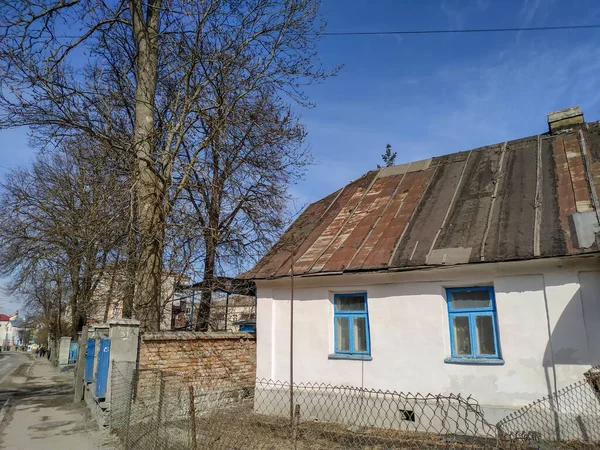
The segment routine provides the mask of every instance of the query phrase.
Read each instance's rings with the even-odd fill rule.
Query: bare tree
[[[57,283],[68,282],[70,322],[72,326],[71,333],[74,337],[84,323],[90,310],[93,293],[115,255],[124,245],[126,236],[123,211],[126,211],[127,197],[122,178],[107,169],[111,166],[95,152],[90,156],[89,148],[92,144],[84,140],[64,142],[60,149],[48,155],[40,154],[30,170],[19,169],[9,173],[3,185],[2,204],[0,208],[0,267],[5,275],[13,275],[12,290],[17,291],[24,286],[38,286],[36,279],[48,272],[55,273],[54,279]]]
[[[157,0],[122,0],[108,3],[101,0],[17,0],[1,6],[0,75],[4,88],[0,95],[0,127],[30,125],[38,138],[55,139],[81,132],[113,151],[131,154],[130,181],[133,188],[131,201],[135,211],[129,218],[136,235],[130,240],[129,260],[135,274],[134,307],[146,330],[160,327],[162,270],[169,265],[165,257],[181,262],[186,270],[196,269],[195,259],[203,252],[204,277],[211,280],[217,249],[251,247],[242,239],[245,225],[260,223],[258,215],[282,210],[288,182],[292,181],[294,169],[303,166],[303,153],[297,151],[304,134],[288,107],[290,103],[311,106],[302,87],[322,80],[329,74],[318,65],[315,50],[323,25],[318,12],[319,0],[203,0],[192,2]],[[177,219],[191,211],[207,220],[197,242],[183,247],[172,246],[175,231],[184,228]],[[268,177],[278,170],[259,174],[271,154],[276,167],[287,163],[271,186],[272,202],[262,211],[250,207],[258,189],[267,192]],[[234,187],[246,196],[238,205],[228,190]],[[249,240],[258,242],[266,224],[264,220]],[[210,201],[192,191],[195,187],[212,196]],[[182,205],[179,199],[183,194],[193,204]],[[255,184],[242,183],[250,172]],[[278,159],[276,151],[284,151],[286,156]]]
[[[44,331],[45,339],[43,344],[47,345],[52,342],[54,345],[52,349],[53,353],[56,354],[57,344],[64,331],[67,327],[62,314],[66,305],[68,293],[63,287],[62,279],[64,275],[55,267],[40,265],[37,271],[37,276],[28,280],[19,286],[17,293],[19,297],[24,303],[23,309],[26,313],[31,324],[39,325]]]
[[[228,121],[220,124],[217,118],[209,117],[203,124],[213,139],[202,155],[203,159],[196,162],[188,160],[193,168],[185,195],[180,200],[191,204],[192,215],[186,222],[197,224],[201,247],[203,275],[205,287],[197,313],[196,330],[207,330],[213,281],[219,267],[239,267],[267,249],[281,232],[286,221],[288,193],[287,188],[290,182],[296,179],[310,159],[301,145],[305,136],[303,128],[292,114],[267,96],[240,103]]]

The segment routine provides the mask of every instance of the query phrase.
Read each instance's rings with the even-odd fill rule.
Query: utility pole
[[[293,333],[294,325],[294,250],[292,250],[291,255],[291,266],[290,273],[291,277],[290,306],[290,418],[292,426],[294,422],[294,386],[293,388],[294,380],[294,352],[293,354],[294,344],[293,340],[294,338],[294,331]]]

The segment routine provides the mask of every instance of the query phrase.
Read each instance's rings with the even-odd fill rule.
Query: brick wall
[[[254,335],[247,333],[224,333],[168,332],[142,333],[139,359],[140,379],[145,378],[144,371],[148,374],[160,369],[167,378],[176,377],[179,381],[205,387],[250,386],[254,384],[256,369],[256,340]]]

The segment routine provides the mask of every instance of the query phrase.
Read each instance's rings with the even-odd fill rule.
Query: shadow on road
[[[61,372],[53,364],[43,359],[29,359],[13,371],[0,385],[0,449],[55,450],[75,449],[80,450],[100,450],[117,448],[113,443],[114,439],[98,427],[84,403],[73,403],[73,374]]]

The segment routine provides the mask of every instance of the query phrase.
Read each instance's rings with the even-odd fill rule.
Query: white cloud
[[[521,9],[519,13],[521,17],[523,17],[524,22],[524,26],[529,26],[539,9],[540,8],[541,0],[525,0]]]
[[[422,72],[415,79],[415,74],[374,80],[374,85],[367,85],[363,91],[349,91],[348,99],[320,103],[317,116],[307,123],[316,156],[322,164],[310,168],[306,181],[296,187],[297,193],[310,201],[314,201],[336,190],[376,166],[388,141],[398,153],[397,164],[547,132],[546,113],[574,105],[581,106],[587,121],[600,120],[600,42],[590,40],[573,45],[558,35],[549,35],[542,39],[512,40],[493,54],[479,53],[469,60],[461,59],[447,63],[432,73]]]
[[[583,109],[597,110],[600,99],[600,81],[596,75],[600,69],[600,47],[591,44],[577,47],[549,48],[542,51],[533,49],[504,57],[487,65],[467,67],[448,68],[439,72],[438,76],[441,83],[456,86],[456,108],[449,116],[449,124],[456,125],[463,123],[470,128],[475,124],[480,133],[486,134],[491,130],[500,127],[503,134],[510,134],[510,130],[514,130],[514,118],[533,115],[545,120],[545,112],[570,106],[576,101]]]

